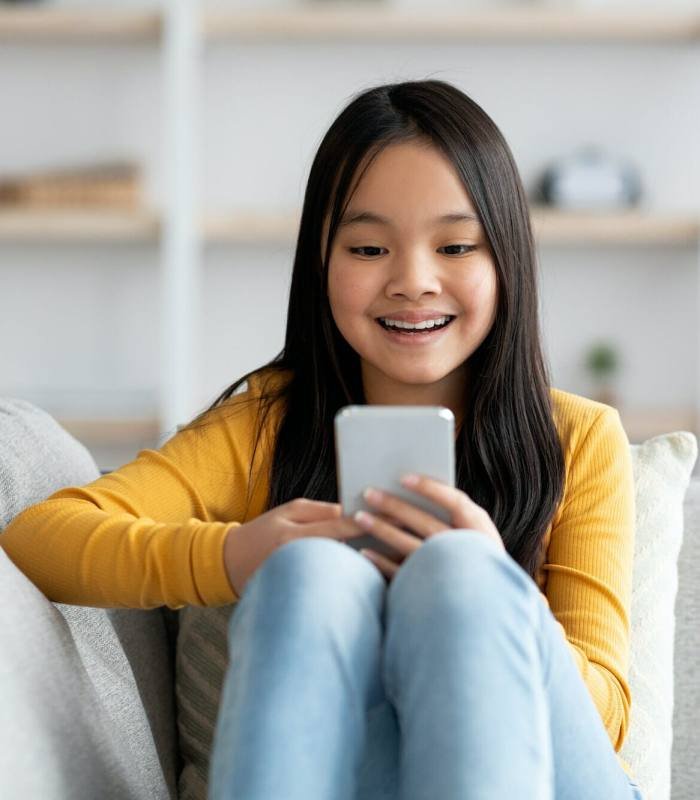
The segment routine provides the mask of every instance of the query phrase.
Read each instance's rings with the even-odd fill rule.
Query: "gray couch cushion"
[[[157,797],[147,790],[141,770],[135,768],[130,746],[123,730],[113,723],[104,701],[105,692],[96,685],[95,678],[99,671],[89,672],[66,619],[13,564],[4,551],[0,550],[0,703],[2,709],[0,733],[0,760],[2,776],[2,797],[6,800],[87,798],[96,797],[121,799]]]
[[[103,609],[49,603],[1,550],[2,572],[0,579],[0,706],[3,710],[0,732],[0,769],[16,783],[3,787],[3,797],[67,798],[101,796],[139,799],[175,798],[178,762],[174,704],[173,645],[167,634],[173,631],[173,618],[169,616],[167,630],[162,610]],[[22,400],[0,398],[0,529],[20,512],[67,485],[84,485],[99,477],[99,470],[87,449],[45,412]],[[15,770],[15,764],[24,762],[34,766],[26,770]],[[66,736],[64,723],[72,729]],[[45,762],[46,770],[35,768]]]
[[[88,450],[65,430],[47,413],[24,400],[12,398],[0,398],[0,530],[24,508],[44,499],[57,490],[69,485],[83,485],[99,477],[99,470]]]
[[[676,614],[676,627],[674,643],[674,698],[672,764],[672,800],[696,800],[700,785],[700,739],[697,734],[700,721],[700,671],[698,667],[700,654],[700,476],[691,479],[686,494],[684,504],[684,536],[678,562],[678,591],[675,608]]]

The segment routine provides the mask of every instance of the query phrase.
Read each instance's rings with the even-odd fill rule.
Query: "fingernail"
[[[370,487],[369,487],[364,490],[363,495],[365,499],[376,502],[380,501],[383,497],[382,492],[379,491]]]
[[[361,525],[368,526],[372,526],[373,518],[369,514],[363,511],[357,511],[354,515],[354,520]]]
[[[415,474],[410,473],[403,476],[400,481],[402,485],[411,486],[415,486],[419,481],[419,476]]]

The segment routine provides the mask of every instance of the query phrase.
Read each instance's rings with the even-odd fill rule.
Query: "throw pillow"
[[[673,702],[674,643],[675,623],[674,607],[678,588],[678,557],[683,537],[683,501],[698,451],[697,439],[691,432],[681,431],[656,436],[638,445],[630,445],[635,479],[636,511],[635,547],[631,607],[631,643],[629,681],[632,698],[630,728],[619,755],[630,764],[645,800],[669,800],[670,791]]]

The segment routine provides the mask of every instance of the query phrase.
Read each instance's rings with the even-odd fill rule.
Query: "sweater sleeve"
[[[630,613],[634,542],[635,508],[633,470],[628,440],[617,410],[609,405],[597,416],[580,442],[572,458],[563,505],[553,528],[543,568],[547,573],[546,600],[568,643],[583,679],[589,690],[615,750],[620,751],[629,726],[631,695],[628,682]]]
[[[0,544],[12,561],[52,601],[85,606],[151,608],[164,605],[177,610],[185,605],[214,606],[231,603],[238,599],[228,579],[223,562],[223,544],[229,528],[240,524],[245,515],[253,421],[252,411],[219,407],[209,414],[206,426],[180,431],[158,450],[142,449],[134,460],[82,487],[66,487],[18,514],[0,534]]]

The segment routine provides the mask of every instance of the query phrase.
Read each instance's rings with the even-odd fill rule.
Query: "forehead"
[[[404,142],[390,145],[370,158],[367,154],[356,171],[341,220],[341,227],[365,224],[393,226],[401,219],[434,225],[458,223],[478,225],[479,220],[470,196],[456,168],[436,147],[424,143]]]

